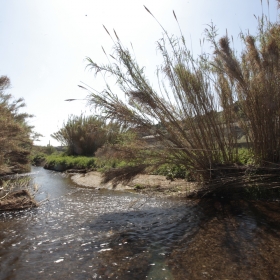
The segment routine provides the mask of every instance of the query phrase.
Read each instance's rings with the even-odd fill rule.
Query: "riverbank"
[[[37,207],[38,205],[34,198],[37,191],[37,186],[33,183],[31,181],[30,173],[26,173],[22,174],[19,174],[0,176],[0,211],[4,211],[19,210]]]
[[[99,189],[120,190],[125,191],[129,191],[156,196],[168,196],[185,197],[196,189],[198,184],[193,182],[188,182],[182,179],[176,179],[172,181],[167,180],[165,176],[157,175],[148,175],[142,174],[137,176],[127,184],[119,184],[115,186],[111,183],[102,184],[102,173],[96,171],[92,171],[84,174],[75,174],[71,176],[72,181],[79,186],[83,187]]]
[[[135,192],[147,195],[159,197],[186,197],[190,199],[210,198],[234,200],[246,199],[251,200],[274,201],[280,201],[280,186],[274,186],[273,188],[265,185],[252,184],[251,186],[246,186],[238,185],[234,186],[228,185],[230,186],[225,185],[221,187],[211,188],[207,186],[202,187],[198,182],[188,182],[182,179],[174,179],[173,181],[169,180],[165,176],[157,175],[152,175],[142,174],[137,176],[127,184],[119,184],[115,186],[111,183],[102,184],[102,173],[95,171],[91,171],[84,174],[72,174],[71,178],[74,183],[81,187],[100,189],[117,190]]]
[[[14,191],[10,193],[9,192],[6,196],[2,196],[0,202],[0,211],[22,210],[25,209],[31,208],[38,207],[38,204],[34,199],[28,190],[23,189],[23,190]]]

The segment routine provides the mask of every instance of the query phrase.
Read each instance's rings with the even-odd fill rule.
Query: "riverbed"
[[[263,203],[265,202],[225,201],[221,200],[193,201],[183,199],[157,198],[128,192],[79,188],[61,173],[54,172],[35,166],[32,171],[33,181],[40,186],[36,199],[45,202],[37,209],[0,213],[0,279],[150,279],[280,279],[280,244],[279,231],[280,225],[279,202]]]

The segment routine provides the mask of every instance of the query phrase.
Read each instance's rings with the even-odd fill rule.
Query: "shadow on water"
[[[184,248],[185,240],[181,240],[178,244],[181,250],[173,250],[169,260],[169,265],[178,267],[173,274],[174,279],[203,279],[207,278],[212,279],[280,279],[280,248],[279,229],[280,207],[278,202],[259,202],[245,201],[201,200],[198,204],[205,215],[199,226],[200,228],[196,233],[189,245]]]
[[[51,200],[37,209],[12,213],[0,213],[0,279],[43,279],[166,279],[170,280],[193,279],[280,279],[280,241],[279,237],[280,217],[280,207],[278,202],[258,202],[219,200],[207,200],[193,201],[152,198],[135,194],[102,190],[100,191],[76,188],[68,179],[57,173],[53,174],[39,169],[34,180],[41,185],[41,197],[48,196]]]
[[[100,252],[97,268],[97,275],[101,275],[104,277],[118,279],[173,279],[173,268],[169,266],[168,261],[169,257],[173,250],[181,248],[177,244],[182,240],[189,242],[193,236],[197,232],[200,219],[196,205],[190,203],[187,205],[183,204],[179,206],[168,208],[166,212],[161,209],[143,209],[120,213],[112,213],[99,216],[90,226],[93,228],[99,224],[103,224],[99,229],[106,232],[110,226],[110,236],[107,241],[106,248]]]
[[[50,197],[49,201],[37,209],[13,213],[9,212],[0,214],[0,279],[22,279],[23,274],[26,279],[113,279],[161,279],[171,279],[165,261],[172,243],[185,233],[197,227],[198,221],[191,202],[186,208],[186,201],[156,199],[135,194],[109,191],[103,190],[99,191],[87,189],[81,189],[76,187],[60,174],[39,169],[34,179],[40,186],[40,197]],[[106,256],[109,252],[109,258],[106,262]],[[122,254],[123,260],[117,258]]]

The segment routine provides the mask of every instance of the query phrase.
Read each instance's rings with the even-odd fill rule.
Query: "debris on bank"
[[[21,190],[13,192],[12,192],[8,194],[4,197],[0,198],[0,211],[20,210],[24,209],[37,207],[38,205],[34,199],[27,190]]]

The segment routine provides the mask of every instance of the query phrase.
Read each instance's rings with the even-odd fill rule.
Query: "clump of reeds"
[[[244,37],[245,49],[239,59],[233,55],[234,51],[230,47],[228,37],[221,38],[215,50],[215,59],[214,63],[217,73],[220,77],[219,86],[221,92],[230,86],[231,90],[230,95],[236,94],[240,116],[237,120],[238,124],[242,127],[245,132],[251,147],[257,164],[262,166],[271,163],[278,163],[280,160],[280,95],[279,87],[280,83],[280,26],[277,24],[269,24],[266,30],[257,37],[249,35]]]
[[[106,123],[107,120],[93,116],[86,116],[82,115],[78,116],[71,115],[65,123],[64,121],[63,127],[58,131],[52,134],[51,136],[63,145],[67,147],[67,155],[76,155],[93,156],[97,149],[104,145],[107,142],[114,142],[121,129],[122,128],[115,123]]]
[[[103,72],[111,74],[116,80],[126,97],[126,101],[122,100],[108,87],[102,92],[92,92],[89,97],[89,103],[99,108],[106,117],[127,125],[136,130],[140,128],[145,131],[151,133],[157,137],[157,146],[149,146],[142,138],[137,139],[141,144],[125,146],[119,145],[111,145],[111,153],[115,148],[115,156],[129,160],[134,163],[134,169],[130,168],[132,176],[139,170],[143,171],[143,165],[147,170],[165,163],[171,163],[177,165],[183,165],[186,169],[191,171],[195,178],[206,183],[225,184],[239,177],[239,182],[244,182],[246,175],[246,168],[240,167],[241,163],[238,154],[238,140],[240,136],[240,128],[247,141],[247,145],[252,151],[255,166],[264,168],[268,163],[278,163],[280,159],[279,115],[280,111],[279,83],[280,49],[280,29],[278,24],[267,23],[266,28],[260,28],[260,33],[255,37],[249,35],[243,38],[245,45],[245,49],[241,56],[237,56],[231,47],[227,36],[223,37],[217,42],[214,28],[208,30],[207,35],[215,50],[213,56],[209,58],[203,54],[196,59],[191,54],[186,46],[184,37],[176,38],[170,36],[164,28],[164,36],[158,42],[158,48],[162,54],[163,60],[162,66],[158,70],[159,78],[162,82],[159,90],[155,90],[150,84],[143,70],[128,49],[124,47],[115,31],[113,62],[106,65],[98,65],[88,58],[89,65],[96,73]],[[119,172],[113,171],[107,175],[109,179]],[[125,169],[125,179],[129,178]],[[145,9],[153,16],[147,8]]]
[[[7,90],[10,86],[10,79],[6,76],[1,76],[0,79],[0,174],[10,173],[17,173],[26,171],[29,160],[29,156],[32,146],[32,136],[36,136],[33,133],[33,127],[27,124],[27,119],[33,116],[19,111],[20,109],[25,106],[23,98],[13,99],[11,95],[6,93]]]

